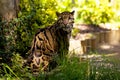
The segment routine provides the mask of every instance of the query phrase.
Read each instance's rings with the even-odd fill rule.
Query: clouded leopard
[[[52,25],[48,27],[41,29],[36,33],[32,42],[31,50],[30,51],[30,55],[29,55],[27,60],[25,64],[25,65],[29,65],[31,69],[33,72],[34,73],[42,71],[49,71],[49,67],[53,61],[54,56],[57,55],[59,56],[57,57],[62,57],[63,54],[67,54],[68,52],[69,44],[69,40],[71,35],[72,27],[73,29],[74,17],[74,11],[70,12],[66,11],[61,13],[57,12],[56,13],[57,17],[57,21]]]

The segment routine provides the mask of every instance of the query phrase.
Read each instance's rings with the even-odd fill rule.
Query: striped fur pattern
[[[68,53],[69,44],[69,40],[71,35],[71,31],[73,27],[74,19],[74,11],[72,12],[66,12],[68,11],[60,13],[56,12],[56,14],[58,18],[58,20],[51,26],[41,29],[36,33],[32,43],[32,48],[31,46],[30,55],[28,57],[27,62],[25,64],[30,66],[30,67],[33,72],[34,73],[42,71],[49,71],[49,67],[51,62],[53,62],[53,57],[56,55],[60,56],[64,54],[62,53]],[[57,65],[52,65],[55,66]]]

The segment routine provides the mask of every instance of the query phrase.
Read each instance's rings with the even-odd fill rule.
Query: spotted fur
[[[44,71],[49,71],[49,66],[51,66],[51,63],[55,61],[53,61],[54,56],[56,56],[56,55],[60,57],[63,57],[61,56],[65,53],[68,53],[69,44],[69,40],[71,35],[71,31],[73,27],[74,19],[74,11],[72,12],[66,12],[68,11],[60,13],[56,12],[56,14],[58,18],[58,20],[51,26],[41,29],[36,33],[32,43],[32,46],[30,51],[30,55],[29,55],[26,63],[25,64],[29,65],[31,69],[35,74],[35,72]],[[53,65],[54,67],[57,65]]]

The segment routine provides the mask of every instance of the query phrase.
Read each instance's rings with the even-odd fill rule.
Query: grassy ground
[[[115,57],[108,56],[101,54],[103,55],[94,54],[90,54],[92,55],[87,55],[83,58],[84,57],[79,57],[65,58],[57,62],[59,63],[59,64],[57,68],[48,73],[41,73],[37,76],[31,75],[33,74],[28,70],[24,68],[23,70],[21,63],[21,57],[19,55],[15,55],[13,59],[13,64],[15,64],[11,67],[10,67],[6,64],[2,64],[3,66],[1,70],[0,71],[1,75],[0,73],[0,80],[120,80],[120,59],[118,59]],[[93,57],[88,57],[91,56]]]

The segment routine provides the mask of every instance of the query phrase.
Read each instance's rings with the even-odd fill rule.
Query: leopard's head
[[[66,11],[61,13],[57,12],[56,13],[56,14],[58,18],[58,22],[60,26],[59,27],[59,28],[68,33],[70,33],[73,27],[74,21],[74,13],[75,11],[70,12]]]

